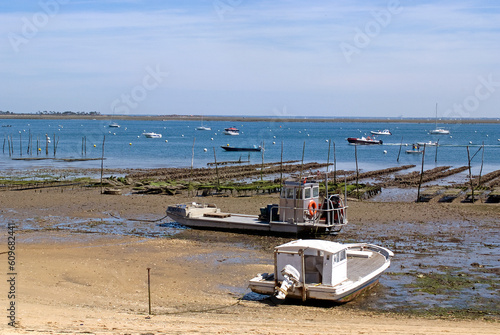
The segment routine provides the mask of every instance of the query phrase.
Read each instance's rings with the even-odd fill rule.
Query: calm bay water
[[[485,142],[483,174],[500,168],[500,126],[496,124],[450,124],[445,127],[451,131],[450,135],[431,135],[427,133],[435,124],[427,123],[304,122],[263,121],[259,122],[204,121],[204,125],[210,127],[212,131],[201,131],[194,129],[200,125],[200,121],[159,121],[115,120],[121,128],[109,128],[109,121],[63,119],[57,120],[44,120],[2,119],[0,131],[3,139],[3,150],[0,156],[0,170],[5,173],[11,170],[30,170],[49,167],[62,168],[100,168],[100,161],[81,161],[67,162],[53,159],[43,160],[15,160],[11,158],[54,158],[53,145],[57,143],[56,158],[101,158],[102,144],[105,136],[104,168],[142,168],[187,167],[191,165],[193,140],[194,144],[194,167],[206,167],[208,162],[214,162],[214,147],[218,161],[247,160],[250,153],[226,152],[219,147],[223,145],[240,146],[265,145],[264,162],[279,162],[281,158],[281,146],[283,142],[283,161],[302,159],[303,146],[305,142],[304,162],[327,162],[330,143],[330,163],[334,160],[333,144],[335,144],[335,156],[338,169],[355,169],[355,148],[346,141],[347,137],[370,136],[370,130],[391,129],[392,136],[377,136],[383,141],[383,145],[357,147],[359,169],[366,171],[401,165],[414,164],[420,167],[422,156],[405,154],[405,150],[410,149],[413,142],[439,141],[436,164],[436,147],[428,147],[425,157],[425,168],[446,165],[455,167],[467,165],[467,145],[472,155],[477,154],[472,161],[473,173],[479,173],[483,151],[477,152]],[[241,130],[239,136],[222,135],[224,128],[233,126]],[[254,152],[250,154],[250,163],[261,163],[262,153]],[[163,134],[161,139],[152,139],[142,136],[143,131]],[[14,153],[10,158],[8,148],[8,135],[13,139]],[[45,133],[51,138],[46,157]],[[32,153],[28,153],[30,135],[34,145]],[[86,137],[86,145],[82,152],[82,137]],[[37,156],[37,138],[40,150]]]

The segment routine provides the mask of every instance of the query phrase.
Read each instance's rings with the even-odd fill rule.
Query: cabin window
[[[333,255],[334,257],[334,262],[337,263],[342,261],[346,259],[346,251],[345,249],[338,252]]]
[[[306,188],[305,191],[305,199],[307,199],[311,198],[311,190],[310,188]]]
[[[315,198],[319,196],[319,187],[313,187],[313,197],[315,197]]]
[[[285,188],[286,195],[285,195],[287,199],[293,199],[294,197],[294,189],[292,188],[287,188],[286,190]]]
[[[296,190],[296,199],[302,199],[302,192],[300,191],[302,191],[300,188]]]

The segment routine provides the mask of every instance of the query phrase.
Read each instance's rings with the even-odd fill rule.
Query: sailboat
[[[435,129],[429,131],[430,134],[445,135],[450,134],[450,131],[441,127],[437,127],[437,102],[436,105],[436,114]]]
[[[199,130],[211,130],[211,128],[209,127],[204,126],[203,123],[203,115],[201,121],[201,126],[199,126],[194,129]]]

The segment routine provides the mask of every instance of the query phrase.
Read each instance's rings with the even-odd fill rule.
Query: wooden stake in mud
[[[435,159],[435,162],[437,162],[437,156],[439,144],[439,138],[436,143]]]
[[[283,141],[281,141],[281,150],[280,167],[280,192],[282,191],[283,179]]]
[[[357,144],[354,145],[355,149],[355,155],[356,173],[356,191],[357,197],[359,200],[359,192],[358,188],[359,176],[358,162],[357,155]]]
[[[262,155],[261,173],[261,181],[263,180],[263,176],[264,164],[264,153],[265,149],[264,151],[265,142],[263,140],[263,146],[261,151]]]
[[[482,143],[482,158],[480,171],[478,179],[478,186],[481,186],[481,179],[482,173],[484,162],[484,140]]]
[[[220,185],[219,183],[219,179],[218,166],[217,162],[216,157],[215,147],[213,147],[214,157],[216,172],[217,184],[217,188],[218,190]]]
[[[403,135],[401,141],[398,154],[397,158],[397,162],[399,162],[400,155],[403,142]]]
[[[337,173],[336,167],[337,169],[336,162],[336,149],[335,142],[333,142],[334,161],[334,184],[337,184],[337,175],[336,171]]]
[[[471,167],[471,160],[470,155],[469,146],[467,146],[468,163],[469,177],[470,181],[471,193],[472,199],[472,203],[474,203],[474,187],[472,178]]]
[[[189,189],[188,194],[192,193],[191,192],[191,186],[193,174],[194,156],[195,138],[194,136],[193,140],[192,153],[191,167],[190,172],[190,176]]]
[[[424,168],[424,163],[425,153],[426,145],[424,144],[422,156],[422,162],[420,178],[417,193],[417,202],[420,202],[420,191],[423,178]]]
[[[325,197],[328,198],[328,181],[329,167],[330,151],[331,143],[331,139],[328,140],[329,145],[328,146],[327,163],[327,170],[325,176],[325,195],[326,193]]]
[[[149,308],[148,309],[148,315],[151,315],[151,298],[150,281],[150,268],[147,268],[148,274],[148,304]]]
[[[103,194],[103,168],[104,154],[105,136],[104,134],[104,136],[102,145],[102,149],[101,166],[101,175],[100,182],[101,190],[101,194]]]

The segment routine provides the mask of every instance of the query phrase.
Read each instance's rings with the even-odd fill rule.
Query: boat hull
[[[247,233],[298,236],[306,236],[332,234],[339,231],[338,225],[330,225],[323,223],[297,222],[293,223],[278,221],[266,221],[262,220],[256,215],[250,215],[230,213],[222,213],[216,208],[210,208],[196,209],[196,212],[192,211],[186,211],[185,205],[176,205],[172,206],[168,206],[166,213],[172,220],[185,226],[191,228],[209,230],[217,230]]]
[[[261,151],[262,148],[258,147],[257,148],[251,147],[246,148],[242,147],[235,147],[221,146],[221,148],[227,151],[246,151],[257,152]]]
[[[379,145],[383,144],[383,141],[381,140],[374,140],[355,138],[348,138],[347,140],[350,144],[367,145]]]
[[[343,264],[345,271],[345,278],[340,277],[334,280],[329,276],[333,273],[338,274],[342,273],[342,267],[337,265],[328,268],[328,264],[333,262],[333,256],[327,257],[329,251],[325,248],[315,248],[310,244],[307,249],[302,245],[295,251],[286,244],[275,249],[275,257],[274,274],[260,274],[249,280],[249,288],[256,293],[274,296],[281,293],[276,288],[282,286],[286,278],[282,274],[288,266],[295,266],[299,275],[295,283],[286,292],[286,298],[306,300],[310,299],[330,301],[336,303],[344,303],[352,300],[377,284],[381,275],[390,267],[390,260],[394,254],[388,249],[374,245],[361,243],[362,244],[351,244],[345,249],[347,253],[347,262]],[[327,246],[330,242],[318,240],[311,240]],[[289,265],[282,269],[283,264],[295,264]],[[294,253],[300,258],[295,259]],[[276,298],[277,302],[283,300]],[[325,257],[318,260],[317,257]],[[292,245],[295,241],[287,244]],[[275,280],[278,275],[278,281]]]
[[[381,274],[367,280],[355,287],[347,291],[341,293],[337,293],[335,287],[323,285],[306,285],[306,300],[325,300],[340,304],[349,302],[353,300],[378,284]],[[251,279],[249,283],[249,287],[253,292],[265,295],[273,295],[275,291],[275,280],[270,280],[260,281]],[[303,287],[300,286],[295,288],[287,294],[287,298],[303,300]]]

